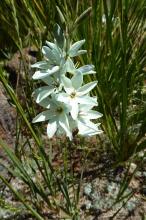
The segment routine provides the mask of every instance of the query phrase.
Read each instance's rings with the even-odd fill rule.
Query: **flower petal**
[[[85,42],[85,40],[80,40],[82,41],[78,41],[71,46],[69,52],[69,56],[72,57],[77,56],[77,53],[80,48]]]
[[[46,70],[42,71],[43,70],[39,71],[41,70],[37,71],[36,71],[32,77],[34,80],[45,78],[47,76],[51,74]]]
[[[43,71],[36,71],[34,75],[31,77],[34,79],[42,79],[48,76],[54,74],[52,73],[56,73],[59,69],[59,66],[55,66],[51,69],[46,70],[48,71],[43,70],[45,71],[41,70]]]
[[[50,98],[48,97],[44,99],[38,103],[39,105],[45,108],[49,109],[50,107]]]
[[[48,120],[52,118],[52,111],[50,114],[50,110],[47,110],[39,114],[33,119],[32,123],[40,122]]]
[[[83,82],[83,75],[80,73],[76,74],[71,78],[72,85],[75,89],[79,89],[81,86]]]
[[[68,104],[69,100],[68,97],[69,97],[67,93],[59,93],[58,95],[57,93],[56,100],[60,102],[65,102],[66,103],[67,102]]]
[[[60,68],[59,73],[60,77],[65,76],[66,72],[67,72],[66,69],[66,63],[64,59],[65,58],[62,58],[60,64]]]
[[[75,66],[73,62],[70,58],[69,56],[66,62],[66,72],[68,72],[74,74],[76,70]]]
[[[59,50],[57,49],[53,49],[52,51],[53,57],[54,55],[55,63],[58,65],[60,65],[61,59],[61,54]]]
[[[56,48],[54,47],[52,50],[51,48],[47,46],[43,46],[42,49],[42,51],[45,57],[53,63],[51,64],[55,64],[59,65],[61,57],[61,55],[60,51]]]
[[[55,60],[52,53],[52,49],[49,48],[51,47],[43,46],[42,48],[42,52],[46,58],[54,63],[55,61]]]
[[[55,24],[54,29],[54,35],[57,45],[61,48],[65,47],[64,46],[64,43],[65,39],[63,31],[58,24]]]
[[[47,46],[51,49],[55,49],[54,48],[56,49],[56,44],[52,43],[53,42],[46,41]]]
[[[52,138],[55,133],[56,133],[57,129],[57,121],[51,120],[53,121],[50,120],[47,126],[47,134],[49,138]]]
[[[45,69],[43,70],[48,69],[50,68],[50,63],[47,61],[41,61],[36,63],[30,66],[33,68]]]
[[[80,104],[79,109],[79,111],[83,112],[81,111],[86,112],[87,112],[92,109],[95,105],[94,104],[92,105],[84,104]]]
[[[34,92],[34,96],[36,100],[37,104],[38,103],[40,102],[52,93],[54,92],[54,90],[53,86],[44,86],[42,87],[41,87],[35,90]]]
[[[104,116],[100,113],[96,111],[92,110],[90,110],[86,112],[86,110],[81,112],[80,111],[79,117],[90,120],[92,119],[96,119],[101,117]]]
[[[88,111],[88,116],[86,116],[90,119],[94,119],[101,118],[103,115],[99,112],[93,110],[89,110],[91,111]]]
[[[102,117],[104,115],[99,112],[94,110],[90,110],[89,112],[88,110],[88,118],[92,119],[96,119]]]
[[[91,82],[86,84],[80,88],[78,90],[78,95],[80,96],[84,95],[88,93],[97,85],[97,81],[93,81],[95,82]]]
[[[48,85],[50,85],[55,81],[51,78],[53,77],[49,75],[49,76],[46,77],[41,80]]]
[[[63,128],[66,133],[66,134],[69,138],[71,141],[72,137],[72,134],[70,130],[68,118],[66,115],[67,114],[61,114],[61,116],[59,118],[59,125]]]
[[[68,78],[64,76],[63,77],[62,75],[61,80],[64,86],[65,91],[69,94],[73,91],[72,84],[71,80]]]
[[[89,135],[89,137],[94,135],[102,133],[102,130],[101,130],[97,127],[101,124],[95,124],[90,121],[86,120],[88,121],[78,121],[78,125],[79,133],[80,135],[88,137]]]
[[[76,120],[78,115],[79,110],[78,101],[77,103],[76,99],[72,99],[70,103],[72,107],[71,112],[70,112],[73,119]]]
[[[85,65],[77,69],[79,71],[84,75],[91,74],[95,74],[96,72],[94,70],[94,65]]]
[[[97,101],[94,97],[86,96],[81,96],[76,98],[78,102],[78,103],[83,104],[94,106],[97,106],[98,105]]]
[[[75,56],[79,56],[83,54],[87,53],[87,50],[79,50],[77,51]]]

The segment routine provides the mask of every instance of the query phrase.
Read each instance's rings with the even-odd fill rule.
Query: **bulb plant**
[[[74,63],[74,57],[78,56],[82,54],[86,53],[86,50],[81,50],[82,45],[84,44],[85,40],[80,40],[73,44],[70,43],[69,39],[65,37],[65,35],[62,30],[58,24],[56,24],[54,30],[54,43],[46,41],[46,46],[43,46],[42,51],[44,56],[44,60],[36,63],[31,66],[37,69],[32,78],[35,80],[39,80],[43,81],[46,85],[36,89],[33,94],[36,102],[41,106],[45,108],[46,110],[37,115],[33,120],[33,123],[38,122],[48,121],[47,130],[47,134],[50,139],[55,135],[60,135],[65,134],[71,141],[73,138],[73,131],[76,129],[79,135],[89,137],[93,135],[99,134],[103,131],[99,127],[100,124],[92,121],[99,118],[103,115],[96,110],[92,109],[98,105],[97,98],[90,96],[90,91],[96,87],[97,81],[90,82],[86,84],[84,82],[84,76],[90,74],[95,74],[94,67],[93,65],[86,65],[79,67]]]
[[[45,85],[33,91],[34,97],[37,103],[45,109],[45,111],[36,116],[33,122],[48,121],[47,133],[49,138],[64,133],[72,141],[74,134],[74,129],[78,130],[78,134],[85,136],[91,136],[100,133],[99,124],[92,123],[102,115],[95,110],[98,104],[96,98],[89,95],[93,88],[95,93],[99,96],[100,110],[104,115],[103,126],[105,133],[108,137],[115,153],[117,162],[125,161],[136,153],[144,149],[146,145],[145,132],[146,134],[145,105],[145,93],[141,93],[145,78],[145,37],[145,0],[115,1],[108,2],[104,1],[95,1],[93,7],[86,10],[74,21],[75,17],[88,6],[92,6],[93,2],[83,0],[79,5],[79,1],[57,3],[65,16],[65,21],[59,10],[61,25],[70,24],[68,31],[64,33],[58,25],[55,26],[54,37],[54,42],[46,42],[46,46],[41,49],[44,56],[43,60],[33,65],[37,70],[32,78],[35,80],[41,80]],[[69,215],[73,216],[72,211],[74,209],[74,216],[78,210],[78,205],[72,199],[69,190],[70,185],[63,171],[61,181],[56,174],[56,170],[53,169],[44,149],[41,132],[38,128],[37,135],[29,122],[32,117],[33,109],[32,101],[30,98],[26,99],[26,108],[21,106],[21,103],[11,88],[5,77],[3,70],[0,67],[0,79],[24,123],[26,130],[29,131],[24,134],[24,128],[18,118],[18,124],[16,145],[21,149],[22,139],[25,135],[26,142],[23,147],[23,149],[30,147],[31,157],[35,162],[36,168],[31,165],[32,171],[38,170],[42,176],[42,185],[38,177],[36,182],[30,176],[28,168],[25,168],[26,160],[22,164],[22,155],[17,156],[8,146],[6,147],[0,140],[0,144],[11,161],[13,168],[17,167],[20,172],[7,168],[12,175],[20,178],[30,188],[31,200],[23,193],[19,194],[1,174],[0,178],[32,214],[37,219],[43,219],[43,212],[46,208],[38,209],[38,205],[44,201],[45,205],[51,209],[55,206],[66,210]],[[40,1],[23,1],[19,4],[15,1],[3,1],[0,6],[1,14],[5,15],[0,18],[3,32],[2,38],[7,39],[6,44],[11,52],[11,46],[15,52],[15,46],[21,52],[24,46],[34,45],[38,48],[42,48],[42,43],[47,37],[50,38],[52,33],[52,24],[57,17],[55,12],[56,4],[48,1],[47,6]],[[78,66],[75,62],[77,57],[87,52],[81,48],[85,41],[84,39],[73,44],[69,38],[74,29],[80,25],[80,27],[74,35],[74,39],[81,39],[84,35],[86,39],[86,46],[89,53],[88,60],[92,60],[97,70],[97,74],[94,70],[94,66],[90,65]],[[121,184],[121,188],[118,198],[122,198],[126,189],[132,178],[132,174],[129,181],[129,172],[126,172],[127,177],[125,177]],[[30,97],[32,86],[29,76],[28,68],[25,68],[26,81],[25,98]],[[60,202],[56,203],[56,189],[59,189],[65,202]],[[84,25],[79,24],[85,19],[87,14],[91,15]],[[105,200],[97,199],[97,208],[99,208],[99,201],[105,206]],[[97,82],[93,82],[93,76],[97,78],[101,87],[96,86]],[[88,75],[88,84],[84,84],[84,76]],[[22,56],[22,66],[27,66]],[[83,57],[82,64],[86,62],[87,58]],[[36,146],[32,145],[32,139],[34,139]],[[8,41],[13,43],[13,45],[8,46]],[[46,193],[46,189],[50,192],[51,196]],[[7,54],[7,50],[1,51]],[[36,210],[40,210],[38,214]]]

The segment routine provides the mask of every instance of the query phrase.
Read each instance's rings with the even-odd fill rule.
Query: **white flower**
[[[85,65],[81,67],[77,69],[76,68],[76,73],[80,72],[84,75],[93,74],[97,73],[94,71],[94,65]]]
[[[79,68],[76,68],[73,62],[69,56],[68,59],[66,61],[66,72],[70,73],[74,75],[80,73],[84,76],[84,75],[91,74],[95,74],[96,72],[94,70],[94,65],[85,65]]]
[[[43,46],[42,51],[43,55],[44,55],[45,59],[44,61],[38,62],[32,65],[31,67],[41,69],[37,71],[36,71],[32,78],[35,79],[43,79],[48,76],[53,75],[60,72],[60,74],[64,73],[64,68],[65,60],[63,55],[63,51],[56,45],[53,43],[46,41],[48,42],[46,42],[48,46]]]
[[[69,105],[65,105],[64,103],[56,101],[54,96],[53,98],[49,100],[50,102],[48,105],[48,107],[49,109],[39,114],[33,119],[33,123],[40,122],[44,121],[49,120],[49,122],[47,126],[47,133],[49,138],[52,138],[57,131],[61,130],[61,134],[63,130],[69,138],[71,141],[72,137],[72,133],[70,129],[69,122],[69,118],[68,120],[70,109],[71,109]]]
[[[37,89],[33,92],[34,97],[36,101],[36,103],[39,103],[40,102],[54,92],[54,90],[55,90],[53,86],[44,86],[42,87],[41,87]]]
[[[42,80],[45,84],[45,86],[42,86],[34,91],[33,95],[35,99],[38,104],[46,109],[46,110],[39,114],[33,119],[33,123],[36,122],[48,121],[47,132],[49,138],[52,138],[54,134],[59,135],[64,133],[68,136],[71,141],[72,137],[72,132],[74,128],[78,128],[80,135],[86,136],[90,136],[101,133],[101,131],[99,128],[99,124],[94,124],[93,120],[97,119],[102,116],[100,113],[92,109],[93,107],[98,105],[96,97],[90,97],[90,92],[96,85],[98,81],[91,82],[83,85],[83,76],[89,74],[95,74],[94,67],[93,65],[86,65],[79,67],[73,63],[72,57],[78,56],[86,52],[86,50],[80,50],[85,41],[86,40],[82,40],[77,42],[69,46],[68,51],[66,51],[67,45],[66,46],[67,41],[61,28],[56,23],[54,31],[54,43],[46,41],[47,46],[42,46],[42,52],[44,56],[44,60],[36,63],[31,66],[38,69],[34,74],[32,78]],[[74,75],[71,79],[67,77],[71,76],[70,74]]]
[[[69,50],[68,53],[69,56],[72,57],[78,56],[87,52],[86,50],[79,50],[81,46],[85,43],[85,40],[83,40],[75,42],[73,45],[71,45]]]
[[[35,90],[34,89],[33,95],[37,103],[39,103],[47,97],[51,95],[51,94],[58,93],[61,91],[62,91],[62,87],[63,87],[62,83],[59,82],[58,78],[54,79],[54,80],[50,77],[45,77],[43,81],[47,84],[49,85],[45,86],[39,88]]]
[[[48,61],[53,65],[59,66],[62,58],[62,50],[55,45],[56,44],[52,44],[53,46],[51,47],[49,43],[50,42],[47,43],[48,45],[49,46],[43,46],[42,48],[42,52],[47,60]]]
[[[36,71],[32,78],[34,79],[38,79],[36,80],[41,79],[42,79],[48,76],[58,72],[59,70],[59,66],[50,66],[49,68]],[[39,67],[37,67],[37,64],[36,65],[36,66],[38,69]]]
[[[70,79],[64,76],[63,78],[62,76],[62,82],[64,86],[65,92],[58,95],[58,100],[62,102],[69,103],[72,107],[71,111],[71,115],[73,119],[76,119],[78,114],[79,108],[78,104],[81,103],[79,104],[97,105],[97,101],[93,98],[92,98],[87,94],[96,86],[97,82],[96,81],[92,82],[89,83],[82,86],[81,86],[83,82],[83,78],[82,74],[76,74]]]
[[[77,133],[83,136],[91,136],[102,133],[102,129],[101,131],[99,128],[100,123],[96,124],[95,124],[91,121],[89,120],[97,119],[103,116],[102,115],[102,114],[94,110],[92,110],[93,106],[94,105],[82,105],[82,103],[79,107],[79,112],[78,117],[76,121],[76,122],[79,132]]]
[[[45,59],[44,61],[38,62],[32,65],[32,67],[40,69],[41,70],[36,71],[34,75],[33,74],[33,79],[42,79],[46,77],[59,72],[60,75],[63,74],[67,73],[65,72],[75,73],[76,71],[76,69],[73,62],[70,58],[71,57],[77,56],[86,52],[86,50],[79,50],[85,41],[86,40],[81,40],[71,45],[69,50],[66,54],[66,51],[62,49],[62,50],[54,43],[53,43],[46,41],[47,46],[43,46],[42,51],[43,55],[44,55]],[[68,57],[67,59],[65,58]]]

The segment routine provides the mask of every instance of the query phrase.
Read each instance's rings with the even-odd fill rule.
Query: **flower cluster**
[[[35,63],[32,67],[39,69],[34,73],[33,78],[35,80],[42,80],[46,85],[39,88],[34,91],[34,97],[37,103],[41,106],[45,108],[46,110],[36,116],[33,120],[33,122],[40,122],[48,120],[47,133],[49,138],[52,138],[54,134],[58,135],[65,134],[67,135],[71,141],[73,137],[73,130],[76,129],[78,130],[78,134],[85,136],[91,136],[102,132],[99,128],[99,124],[100,123],[96,124],[91,120],[99,118],[103,115],[92,108],[98,105],[96,97],[91,97],[89,93],[95,87],[97,83],[96,81],[84,84],[83,79],[84,75],[91,74],[95,74],[94,67],[93,65],[85,65],[81,67],[77,68],[73,61],[74,57],[86,53],[86,50],[80,50],[81,46],[84,44],[85,40],[79,41],[73,44],[69,44],[62,31],[58,24],[56,27],[54,33],[54,43],[46,41],[46,46],[43,46],[42,51],[45,60]]]

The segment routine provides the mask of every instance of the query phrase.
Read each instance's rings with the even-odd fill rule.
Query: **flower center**
[[[62,107],[58,107],[56,110],[57,113],[62,113],[63,112],[63,108]]]
[[[71,98],[75,98],[76,94],[75,92],[72,92],[70,95]]]
[[[55,88],[59,88],[60,85],[59,82],[54,82],[54,86]]]

